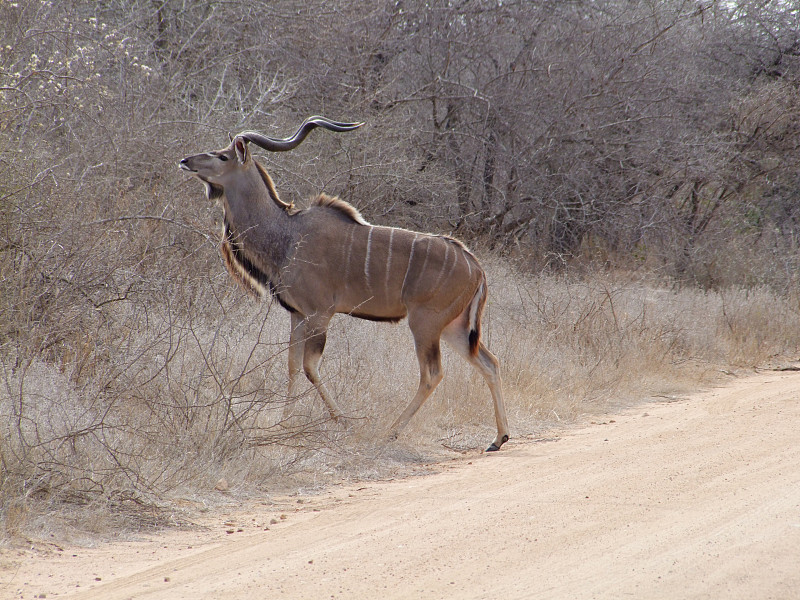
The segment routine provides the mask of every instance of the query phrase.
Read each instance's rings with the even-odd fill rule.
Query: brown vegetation
[[[480,445],[492,416],[481,384],[466,370],[448,378],[393,450],[374,445],[416,385],[416,363],[406,329],[342,318],[333,321],[324,369],[327,384],[357,425],[349,433],[328,422],[314,395],[300,397],[290,422],[283,422],[288,319],[276,305],[257,305],[230,283],[217,254],[220,211],[176,169],[180,157],[224,144],[228,134],[247,129],[282,136],[310,113],[368,123],[353,136],[317,136],[293,152],[267,159],[285,200],[300,202],[323,189],[350,200],[372,222],[454,234],[479,251],[488,269],[490,292],[485,338],[502,363],[513,436],[532,434],[548,424],[699,381],[725,366],[756,366],[796,352],[800,331],[800,298],[797,293],[800,168],[800,17],[793,3],[775,2],[398,2],[72,2],[0,1],[0,509],[8,534],[26,530],[42,506],[109,506],[138,521],[177,492],[210,490],[223,474],[234,489],[264,488],[280,475],[307,472],[311,478],[378,474],[388,464]],[[445,373],[464,368],[447,358]]]

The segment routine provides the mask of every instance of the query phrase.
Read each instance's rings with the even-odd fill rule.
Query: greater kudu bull
[[[183,158],[180,168],[198,177],[204,184],[209,199],[221,199],[224,215],[221,252],[232,276],[250,293],[263,298],[271,293],[292,315],[289,355],[289,394],[293,393],[301,363],[308,379],[313,383],[335,420],[343,416],[320,379],[319,366],[324,348],[328,324],[334,314],[340,313],[371,320],[396,322],[407,316],[420,366],[420,383],[415,397],[390,428],[389,437],[394,439],[442,380],[440,341],[442,337],[482,374],[492,393],[498,434],[487,450],[495,451],[508,440],[508,426],[502,396],[498,359],[480,341],[481,319],[487,296],[486,277],[476,258],[457,239],[368,224],[354,207],[340,199],[321,194],[308,209],[298,210],[281,200],[267,171],[251,157],[248,142],[270,151],[293,150],[316,126],[339,132],[356,129],[361,123],[338,123],[318,116],[307,119],[292,137],[279,140],[248,131],[237,135],[225,149]]]

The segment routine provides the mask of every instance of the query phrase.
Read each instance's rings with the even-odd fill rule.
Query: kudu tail
[[[480,338],[481,332],[481,320],[487,298],[487,288],[485,276],[484,276],[469,305],[469,351],[472,356],[477,356],[479,351]]]

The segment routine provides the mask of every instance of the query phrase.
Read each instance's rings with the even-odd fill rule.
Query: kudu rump
[[[407,316],[420,366],[420,382],[415,397],[390,428],[389,437],[394,439],[442,380],[440,342],[442,338],[482,374],[492,393],[498,433],[488,450],[495,451],[508,440],[508,426],[503,402],[498,360],[480,341],[481,319],[487,296],[486,277],[476,258],[454,238],[368,224],[354,207],[340,199],[321,194],[308,209],[298,210],[280,199],[268,172],[250,156],[249,142],[271,151],[288,151],[298,146],[316,126],[339,132],[355,130],[362,123],[340,123],[312,116],[288,139],[275,139],[251,132],[239,133],[226,148],[183,158],[180,168],[200,178],[210,199],[221,199],[224,215],[221,252],[232,276],[251,293],[262,298],[271,294],[292,314],[289,354],[289,392],[292,396],[301,366],[336,420],[343,415],[321,381],[319,370],[329,322],[336,312],[371,320],[396,322]]]

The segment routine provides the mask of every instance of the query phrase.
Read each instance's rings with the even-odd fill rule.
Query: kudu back
[[[221,251],[230,274],[250,293],[263,299],[271,294],[292,315],[289,354],[289,395],[293,395],[301,367],[337,421],[343,416],[318,374],[329,322],[334,314],[341,313],[364,319],[395,322],[407,317],[414,340],[420,368],[420,381],[415,397],[390,428],[389,438],[394,440],[442,379],[440,344],[442,338],[483,375],[493,399],[498,434],[487,451],[497,451],[508,439],[508,425],[504,407],[498,361],[481,341],[481,320],[487,296],[486,276],[475,257],[462,243],[450,237],[368,224],[353,206],[337,198],[321,194],[308,209],[298,210],[281,200],[267,171],[251,157],[249,142],[273,152],[295,149],[316,126],[339,132],[356,130],[362,123],[342,123],[312,116],[289,138],[275,139],[252,132],[239,133],[226,148],[181,159],[180,168],[196,176],[204,184],[208,198],[221,201],[224,217]]]

